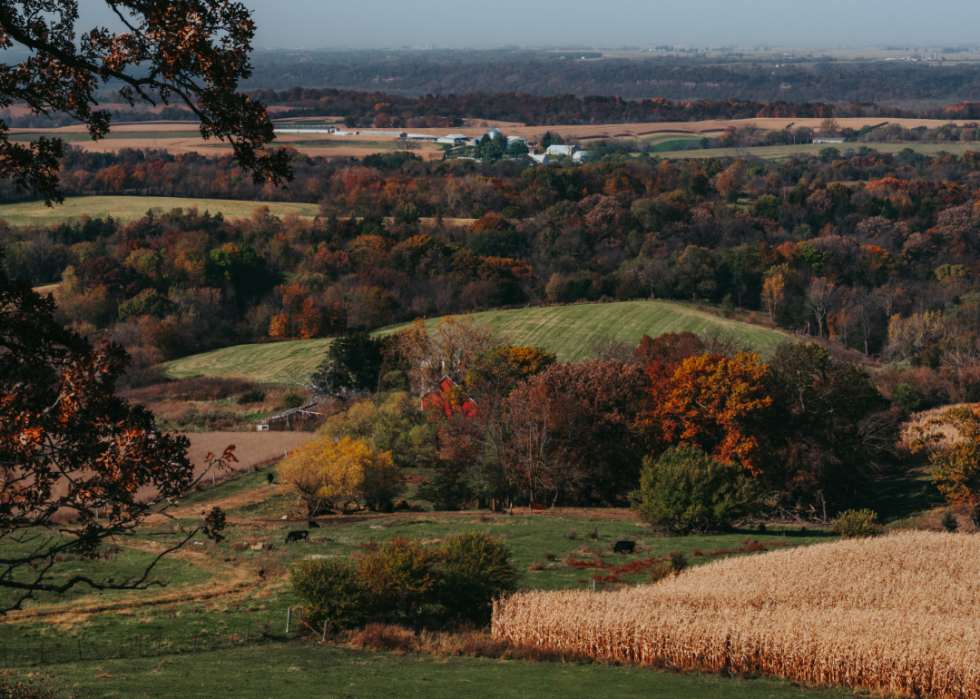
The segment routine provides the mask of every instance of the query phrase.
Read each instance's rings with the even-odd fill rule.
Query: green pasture
[[[354,650],[327,645],[275,642],[172,657],[78,662],[17,669],[4,681],[27,681],[31,673],[39,674],[33,681],[69,692],[72,696],[99,699],[158,697],[260,699],[305,699],[314,697],[459,699],[474,696],[490,699],[523,699],[528,697],[672,699],[808,699],[858,696],[854,691],[804,688],[784,680],[723,678],[715,675],[670,673],[632,667],[618,667],[589,663],[536,663],[465,657],[438,658],[411,653],[403,655]]]
[[[663,157],[675,159],[696,159],[714,157],[742,157],[750,155],[766,160],[780,161],[789,159],[797,155],[817,155],[826,148],[835,148],[843,154],[849,150],[857,151],[861,146],[883,153],[895,154],[907,149],[929,156],[935,156],[941,153],[960,155],[967,151],[980,151],[980,142],[958,142],[936,143],[909,142],[895,143],[846,143],[835,144],[807,144],[763,146],[737,148],[721,148],[671,152]]]
[[[787,338],[775,331],[705,313],[679,303],[660,301],[629,301],[606,304],[588,304],[552,307],[537,307],[475,313],[472,318],[495,327],[501,340],[523,345],[536,345],[555,352],[560,360],[573,362],[592,357],[592,345],[605,337],[636,344],[644,334],[655,337],[666,332],[688,331],[702,335],[731,333],[749,348],[765,353]],[[238,376],[262,383],[287,383],[293,378],[303,378],[323,361],[330,339],[315,339],[262,344],[237,345],[171,361],[164,365],[165,374],[176,379],[194,376]],[[402,329],[405,324],[379,329],[376,334],[387,335]],[[439,319],[428,319],[425,324],[432,331]]]
[[[87,215],[90,219],[112,217],[118,221],[125,222],[140,218],[152,209],[167,213],[175,208],[189,209],[196,206],[202,215],[206,210],[213,215],[220,212],[225,218],[250,218],[254,210],[263,206],[268,206],[272,214],[281,217],[291,214],[306,217],[316,216],[319,210],[316,204],[284,202],[262,202],[174,197],[124,196],[84,196],[66,198],[64,204],[47,207],[43,201],[26,202],[0,205],[0,220],[4,220],[11,225],[20,226],[33,225],[46,226]]]

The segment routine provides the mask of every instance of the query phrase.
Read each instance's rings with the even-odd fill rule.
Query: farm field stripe
[[[607,336],[636,345],[644,334],[654,337],[666,332],[688,331],[701,334],[732,333],[752,349],[765,353],[788,338],[779,332],[707,314],[676,303],[661,301],[631,301],[616,303],[527,308],[475,313],[472,318],[495,327],[503,340],[522,345],[536,345],[556,353],[560,360],[573,362],[590,358],[593,343]],[[228,347],[168,362],[163,367],[168,377],[215,376],[241,377],[263,383],[288,383],[293,379],[303,378],[323,361],[331,339],[315,339]],[[377,330],[376,335],[388,335],[408,326],[401,324]],[[426,320],[427,329],[434,330],[439,318]]]

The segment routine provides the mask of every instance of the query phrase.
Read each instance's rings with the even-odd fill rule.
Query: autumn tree
[[[85,124],[92,139],[103,139],[110,131],[110,113],[96,108],[99,83],[120,83],[119,96],[130,105],[140,102],[167,104],[179,101],[199,119],[202,138],[217,138],[229,142],[241,167],[257,183],[267,180],[276,185],[293,179],[286,150],[264,151],[274,137],[273,125],[263,105],[239,91],[239,81],[251,75],[249,56],[256,26],[246,5],[228,0],[175,0],[163,3],[134,0],[105,0],[125,29],[119,34],[99,26],[80,33],[78,0],[3,0],[0,4],[0,49],[24,49],[27,56],[20,64],[0,65],[0,110],[22,102],[34,116],[62,112]],[[47,203],[63,200],[58,188],[59,160],[63,153],[62,140],[43,137],[29,143],[13,143],[7,138],[7,125],[0,120],[0,178],[11,178],[19,190],[44,197]]]
[[[26,281],[11,281],[0,265],[0,544],[4,544],[0,564],[0,589],[7,590],[0,612],[16,609],[39,592],[62,593],[78,585],[99,589],[141,589],[151,584],[148,576],[157,562],[199,532],[196,528],[177,545],[159,553],[145,570],[123,580],[81,572],[55,573],[55,563],[68,554],[91,560],[100,555],[103,542],[131,534],[154,509],[139,494],[149,488],[165,499],[177,499],[196,482],[186,453],[189,443],[185,437],[156,431],[154,415],[140,405],[129,404],[115,395],[115,385],[127,366],[128,358],[121,346],[101,339],[94,345],[79,334],[60,325],[54,318],[55,302],[34,292]],[[209,466],[219,466],[235,460],[230,446],[220,457],[209,455]],[[209,535],[220,536],[220,511],[202,526]]]
[[[967,405],[947,409],[937,417],[929,420],[924,426],[914,428],[916,436],[913,442],[913,452],[925,452],[929,454],[934,482],[949,504],[953,506],[968,504],[975,506],[980,502],[980,405]]]
[[[616,502],[624,498],[637,481],[642,452],[636,421],[646,380],[640,366],[613,361],[592,360],[575,364],[556,364],[520,384],[509,396],[504,407],[504,422],[511,439],[504,450],[513,486],[528,495],[546,491],[553,503],[561,499],[582,502]]]
[[[493,331],[489,326],[479,323],[469,316],[448,316],[439,320],[433,333],[428,333],[423,319],[417,319],[411,327],[396,334],[392,339],[389,352],[405,365],[410,379],[413,394],[423,395],[437,385],[442,376],[448,376],[458,384],[464,381],[466,363],[493,346]]]
[[[731,358],[714,353],[689,357],[679,364],[668,382],[651,384],[648,410],[646,417],[652,440],[665,446],[678,445],[698,447],[723,463],[742,467],[754,473],[761,473],[765,463],[765,433],[772,416],[772,400],[767,391],[768,370],[756,354],[738,354]]]
[[[764,282],[762,295],[763,301],[766,307],[770,322],[775,322],[775,313],[778,307],[784,301],[786,283],[785,278],[782,273],[776,273],[767,277]]]
[[[857,504],[880,469],[897,440],[901,417],[875,387],[864,369],[834,358],[823,348],[813,343],[784,343],[778,347],[769,363],[770,374],[768,392],[773,400],[773,414],[780,417],[769,422],[766,430],[772,451],[771,461],[763,477],[770,491],[784,494],[789,501],[819,508],[821,516],[824,503],[832,510]]]
[[[280,463],[278,470],[282,482],[305,502],[309,515],[314,516],[329,510],[344,512],[352,505],[358,504],[381,510],[401,489],[400,470],[394,465],[390,452],[380,452],[364,441],[343,437],[339,441],[327,436],[306,444],[296,450]]]

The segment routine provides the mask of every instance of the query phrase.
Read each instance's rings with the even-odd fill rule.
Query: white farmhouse
[[[547,148],[547,154],[553,156],[573,156],[576,151],[578,151],[578,147],[573,145],[552,145]]]

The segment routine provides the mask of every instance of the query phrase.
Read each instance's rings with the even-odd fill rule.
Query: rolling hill
[[[764,353],[788,337],[778,332],[708,314],[678,303],[662,301],[631,301],[616,303],[527,308],[475,313],[473,317],[496,328],[503,340],[522,345],[536,345],[554,352],[565,362],[589,358],[592,344],[606,336],[636,344],[644,334],[654,337],[666,332],[688,331],[700,334],[731,333],[753,349]],[[330,343],[330,338],[232,346],[175,360],[163,366],[170,378],[185,378],[193,376],[238,376],[262,383],[288,383],[291,378],[303,378],[321,362]],[[376,334],[387,335],[404,328],[404,324],[379,329]],[[427,326],[432,330],[438,319],[428,319]]]

